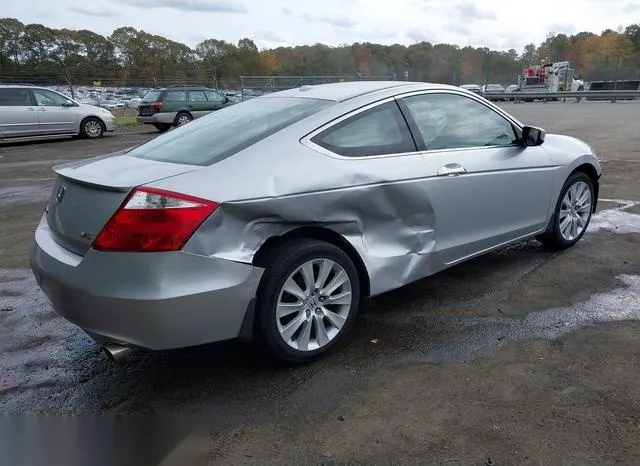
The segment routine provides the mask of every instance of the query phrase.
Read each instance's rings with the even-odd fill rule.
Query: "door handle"
[[[449,163],[438,169],[437,174],[439,176],[457,176],[465,173],[468,171],[458,163]]]
[[[35,109],[31,107],[27,108],[27,111],[35,111]]]
[[[42,107],[38,108],[38,111],[46,111],[46,108],[45,107]]]

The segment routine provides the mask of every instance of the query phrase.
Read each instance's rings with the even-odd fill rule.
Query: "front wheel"
[[[565,183],[559,197],[554,214],[546,232],[536,238],[546,246],[555,249],[566,249],[579,241],[586,231],[593,211],[594,189],[592,180],[585,173],[579,172],[570,176]]]
[[[291,364],[300,364],[320,358],[334,348],[347,333],[355,318],[359,304],[360,292],[358,272],[348,255],[340,249],[328,243],[311,239],[295,241],[279,249],[270,256],[257,297],[257,322],[259,335],[270,354],[280,361]]]
[[[94,139],[102,137],[105,131],[105,127],[101,120],[94,117],[90,117],[83,120],[81,124],[80,131],[80,135],[84,138]]]

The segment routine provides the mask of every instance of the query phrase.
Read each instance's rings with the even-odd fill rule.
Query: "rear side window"
[[[162,92],[160,91],[150,91],[145,94],[145,95],[142,100],[142,102],[147,103],[159,102]]]
[[[165,101],[170,102],[183,102],[187,100],[187,92],[185,91],[168,91],[166,97],[165,96]]]
[[[22,88],[0,88],[0,106],[28,106],[32,105],[30,94],[28,89]]]
[[[352,157],[381,155],[412,152],[417,150],[405,121],[396,103],[388,102],[358,114],[333,126],[313,137],[312,142],[334,153],[345,156]]]
[[[190,123],[163,134],[152,140],[130,150],[127,155],[150,160],[193,165],[210,165],[236,153],[297,122],[336,103],[328,100],[300,98],[262,97],[253,99],[227,107],[195,120]]]
[[[214,102],[221,102],[225,100],[225,97],[219,93],[214,91],[205,91],[208,100]]]

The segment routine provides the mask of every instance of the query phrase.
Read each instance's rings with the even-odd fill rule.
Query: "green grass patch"
[[[136,120],[136,116],[116,116],[116,119],[118,126],[133,126],[138,125],[137,121]]]

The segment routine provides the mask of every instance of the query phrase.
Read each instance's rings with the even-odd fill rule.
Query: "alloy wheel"
[[[291,347],[299,351],[313,351],[323,347],[333,340],[341,331],[351,311],[352,303],[352,285],[346,270],[335,261],[325,258],[310,260],[298,267],[285,281],[279,294],[276,311],[277,328],[281,338]]]
[[[582,234],[588,223],[592,207],[592,198],[591,191],[588,185],[582,181],[578,181],[569,188],[563,198],[559,214],[559,228],[562,238],[567,241],[572,241]]]
[[[99,137],[102,133],[102,128],[99,122],[94,120],[90,120],[85,124],[84,128],[85,132],[89,137],[94,138]]]

